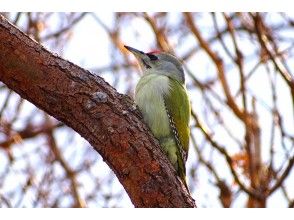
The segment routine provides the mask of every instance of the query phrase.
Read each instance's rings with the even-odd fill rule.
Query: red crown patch
[[[158,54],[162,52],[159,50],[153,50],[147,53],[150,54]]]

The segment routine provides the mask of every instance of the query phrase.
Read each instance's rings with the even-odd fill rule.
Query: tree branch
[[[158,143],[142,121],[139,113],[133,107],[133,101],[128,97],[119,93],[101,78],[49,52],[43,47],[16,28],[0,15],[0,80],[21,96],[72,128],[88,141],[103,158],[119,179],[136,207],[195,207],[195,203],[177,176],[176,172],[160,149]]]
[[[218,73],[218,77],[223,89],[226,96],[226,101],[228,105],[232,110],[238,118],[244,121],[244,113],[239,107],[234,100],[233,95],[232,97],[231,92],[225,75],[225,71],[223,61],[218,55],[218,54],[211,49],[208,43],[202,36],[198,28],[195,24],[193,18],[191,14],[187,12],[188,13],[184,13],[187,24],[191,31],[198,41],[200,45],[207,54],[211,59],[215,65]]]

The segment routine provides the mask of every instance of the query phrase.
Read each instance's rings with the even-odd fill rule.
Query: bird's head
[[[141,51],[131,47],[127,46],[125,46],[126,49],[133,53],[135,57],[136,57],[139,64],[144,75],[145,74],[154,74],[165,75],[172,78],[176,80],[182,84],[186,83],[185,82],[184,69],[183,71],[182,63],[174,56],[170,54],[163,52],[159,51],[155,51],[147,53]]]

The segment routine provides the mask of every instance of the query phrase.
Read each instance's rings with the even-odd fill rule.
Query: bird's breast
[[[156,138],[164,137],[170,134],[170,129],[169,120],[166,111],[164,101],[164,96],[169,92],[170,88],[169,82],[169,78],[163,75],[153,74],[149,74],[143,76],[138,83],[136,87],[135,96],[135,101],[137,105],[142,113],[144,120],[148,125],[152,132]]]

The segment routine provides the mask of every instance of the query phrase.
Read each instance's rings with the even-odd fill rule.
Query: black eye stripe
[[[153,60],[158,60],[158,57],[152,54],[147,53],[146,55],[148,56],[150,60],[155,61]]]

